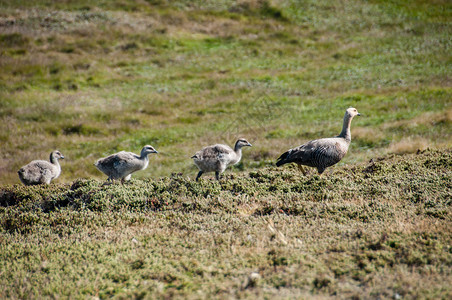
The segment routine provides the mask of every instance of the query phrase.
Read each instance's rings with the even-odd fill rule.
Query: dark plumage
[[[331,138],[327,138],[310,141],[298,147],[289,150],[281,155],[278,159],[276,163],[277,166],[281,166],[285,164],[294,162],[294,163],[298,164],[299,168],[304,172],[302,165],[317,168],[319,174],[322,174],[326,168],[338,163],[347,153],[351,140],[350,125],[354,116],[360,115],[355,108],[350,108],[346,110],[344,118],[342,131],[339,136]]]
[[[59,159],[64,159],[64,156],[57,149],[50,154],[50,162],[42,160],[35,160],[24,166],[18,171],[19,178],[23,184],[27,185],[50,184],[51,181],[59,177],[61,173],[61,168],[59,163]]]
[[[228,146],[223,144],[218,144],[206,147],[197,152],[194,156],[191,157],[198,168],[200,170],[196,178],[196,182],[203,173],[211,172],[215,172],[216,178],[218,180],[221,173],[223,173],[228,166],[236,164],[241,160],[242,154],[241,148],[247,146],[251,147],[252,146],[249,142],[244,139],[238,139],[235,144],[234,150]]]
[[[99,159],[94,165],[102,172],[106,174],[109,180],[118,180],[125,181],[130,180],[131,174],[137,171],[146,169],[149,163],[148,154],[153,153],[158,153],[152,146],[148,145],[143,147],[140,155],[136,155],[135,153],[122,151],[104,158]]]

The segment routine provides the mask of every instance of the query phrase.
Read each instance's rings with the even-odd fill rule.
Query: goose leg
[[[198,181],[198,180],[201,176],[203,173],[203,171],[199,171],[196,178],[196,181]]]
[[[131,177],[132,174],[130,174],[128,175],[121,180],[122,184],[126,183],[126,182],[130,181]]]
[[[220,181],[220,174],[217,170],[215,173],[215,176],[218,181],[219,179]]]
[[[102,185],[102,186],[109,185],[113,184],[114,182],[112,178],[111,180],[110,176]]]
[[[298,169],[306,176],[307,175],[306,171],[301,164],[296,164],[298,165]]]

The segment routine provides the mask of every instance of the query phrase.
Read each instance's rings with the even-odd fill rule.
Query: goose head
[[[52,157],[54,159],[63,159],[65,158],[59,150],[56,150],[52,152],[50,156],[50,157],[52,161]]]
[[[239,149],[243,147],[250,147],[253,145],[246,140],[246,139],[241,138],[239,139],[238,139],[235,145],[236,146],[234,147]]]
[[[152,147],[153,146],[147,145],[143,147],[141,152],[142,156],[143,154],[146,155],[153,153],[157,153],[159,152]]]
[[[346,110],[346,115],[348,118],[352,118],[356,116],[360,116],[361,115],[357,110],[356,108],[351,107]]]

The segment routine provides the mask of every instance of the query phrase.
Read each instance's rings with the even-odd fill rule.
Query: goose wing
[[[122,151],[117,154],[116,155],[113,162],[113,165],[115,169],[118,173],[123,174],[134,172],[140,170],[142,167],[142,163],[139,156],[134,153],[130,152],[126,152]]]
[[[28,172],[33,174],[38,175],[54,176],[56,172],[56,167],[51,163],[47,161],[41,160],[35,160],[30,163],[30,164],[26,166]]]
[[[319,139],[308,142],[298,147],[291,149],[284,153],[278,158],[277,165],[279,166],[288,163],[294,162],[300,164],[314,167],[318,167],[320,165],[329,166],[339,162],[346,153],[340,139],[336,138],[328,138],[324,139]]]
[[[54,179],[58,175],[59,175],[55,166],[49,162],[42,160],[35,160],[24,166],[18,171],[19,177],[23,183],[28,185],[33,184],[45,183],[48,179]]]
[[[229,155],[233,151],[229,146],[220,144],[216,144],[218,145],[209,146],[204,148],[196,153],[192,158],[196,159],[197,160],[208,160],[206,161],[215,160],[222,160],[225,156]]]
[[[139,163],[139,156],[131,152],[120,151],[120,152],[98,160],[95,165],[103,172],[107,174],[111,174],[115,173],[121,175],[125,173],[135,169]]]

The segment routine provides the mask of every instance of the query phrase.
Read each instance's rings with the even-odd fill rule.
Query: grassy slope
[[[446,1],[273,1],[220,1],[16,1],[2,0],[0,16],[0,184],[19,183],[16,172],[22,165],[34,159],[47,157],[51,150],[58,148],[66,155],[60,182],[70,182],[78,178],[105,178],[91,165],[96,159],[119,150],[139,152],[144,144],[153,144],[161,154],[152,157],[151,169],[135,174],[137,178],[168,176],[171,172],[197,173],[189,157],[204,145],[220,142],[232,144],[238,136],[244,136],[256,146],[246,152],[246,158],[239,167],[248,169],[271,164],[280,152],[309,139],[335,135],[340,131],[343,112],[349,106],[356,106],[366,117],[354,121],[352,152],[342,163],[359,162],[389,152],[415,152],[419,147],[451,147],[452,122],[450,68],[451,5]]]
[[[90,295],[102,298],[111,296],[132,297],[182,296],[186,298],[272,297],[279,298],[338,296],[342,298],[451,298],[452,244],[451,234],[452,154],[451,149],[444,151],[429,150],[418,154],[382,157],[368,163],[333,168],[323,178],[316,175],[304,177],[294,168],[270,168],[228,176],[220,183],[204,178],[198,183],[187,177],[176,175],[156,180],[133,180],[130,184],[103,186],[96,180],[77,180],[70,184],[55,184],[50,187],[26,187],[19,185],[4,187],[0,193],[0,284],[3,288],[0,297],[26,298],[48,296],[86,297]],[[255,282],[249,279],[254,271],[261,277]]]
[[[450,69],[451,5],[446,1],[241,1],[60,1],[20,1],[0,0],[0,281],[0,297],[26,298],[48,296],[141,296],[178,295],[190,298],[275,296],[408,297],[450,298],[451,250],[451,171],[452,121]],[[302,177],[292,168],[277,170],[268,167],[280,152],[309,139],[338,134],[344,109],[355,105],[365,117],[355,119],[352,126],[353,140],[349,155],[325,177]],[[192,181],[196,171],[187,157],[204,145],[219,142],[233,143],[237,136],[245,136],[255,146],[245,151],[243,163],[228,173],[228,180],[219,184],[206,179],[197,184]],[[152,157],[150,169],[137,173],[130,186],[101,186],[102,175],[91,165],[95,159],[118,150],[138,151],[149,142],[161,153]],[[18,184],[16,170],[31,159],[44,158],[56,147],[65,154],[62,177],[49,187],[25,187]],[[428,147],[448,149],[404,156],[389,156],[366,165],[362,162],[389,153],[413,152]],[[262,277],[255,284],[247,279],[253,271]]]

